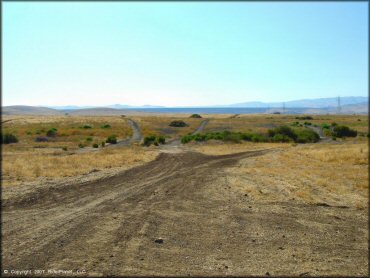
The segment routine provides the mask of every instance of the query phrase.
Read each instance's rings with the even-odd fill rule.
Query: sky
[[[114,104],[180,106],[222,105],[252,101],[274,102],[300,99],[345,96],[368,96],[368,2],[282,2],[278,3],[266,2],[259,3],[251,2],[171,2],[81,2],[77,3],[67,2],[3,2],[2,31],[2,64],[3,70],[2,105],[33,105],[38,106],[87,105],[100,106]]]

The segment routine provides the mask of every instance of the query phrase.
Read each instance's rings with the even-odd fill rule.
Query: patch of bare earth
[[[288,144],[221,144],[205,145],[194,144],[186,147],[182,153],[160,153],[156,159],[140,166],[92,181],[81,181],[20,191],[11,197],[3,199],[3,250],[2,259],[3,269],[85,269],[87,275],[199,275],[205,276],[222,275],[337,275],[366,276],[368,268],[367,195],[367,160],[365,144],[348,145],[339,156],[337,146],[317,145],[292,146]],[[6,187],[5,196],[11,187]]]

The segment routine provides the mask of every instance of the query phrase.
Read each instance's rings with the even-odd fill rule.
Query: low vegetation
[[[339,138],[348,137],[356,137],[357,135],[357,131],[349,128],[350,127],[337,125],[333,127],[332,135]]]
[[[298,116],[296,117],[295,118],[295,119],[304,120],[313,120],[313,117],[311,116]]]
[[[115,144],[117,144],[117,136],[115,135],[111,135],[106,139],[106,143]]]
[[[213,132],[194,134],[190,134],[186,135],[181,138],[181,142],[184,144],[188,143],[192,141],[199,141],[217,140],[233,142],[237,143],[242,141],[259,142],[285,142],[308,143],[313,143],[318,142],[320,138],[317,133],[309,129],[293,129],[288,126],[280,126],[280,127],[268,130],[268,134],[247,133],[239,132],[224,131],[220,132]]]
[[[172,121],[169,125],[169,126],[174,127],[185,127],[189,125],[184,122],[185,121],[179,120],[174,120],[176,121]]]
[[[153,144],[156,146],[158,146],[160,144],[165,144],[165,137],[161,135],[149,135],[151,136],[146,136],[144,139],[143,145],[145,146],[149,146]]]
[[[1,144],[5,144],[16,143],[18,142],[18,138],[14,135],[9,133],[7,133],[1,136]]]
[[[189,117],[192,118],[202,118],[201,115],[197,114],[193,114]]]
[[[56,137],[57,133],[57,129],[56,128],[52,128],[50,129],[46,132],[46,136],[49,137]]]

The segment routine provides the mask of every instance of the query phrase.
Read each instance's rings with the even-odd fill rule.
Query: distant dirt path
[[[267,274],[296,276],[306,273],[320,275],[339,273],[343,275],[366,275],[367,267],[366,220],[358,210],[308,205],[293,202],[281,203],[253,203],[244,195],[230,187],[226,170],[230,167],[238,167],[238,161],[268,154],[274,150],[263,150],[216,156],[210,156],[192,152],[184,152],[176,154],[162,153],[153,161],[113,176],[96,181],[48,187],[26,192],[16,188],[3,188],[2,217],[2,269],[26,270],[47,269],[86,270],[86,275],[171,275],[217,275],[262,276]],[[12,190],[11,195],[16,197],[8,198],[7,190]]]
[[[201,133],[204,129],[207,124],[208,124],[209,120],[210,119],[205,119],[207,120],[203,120],[197,128],[192,134],[195,135],[193,134]],[[170,141],[163,147],[168,146],[172,147],[175,146],[179,146],[181,143],[181,139],[174,139]]]
[[[131,119],[127,119],[128,123],[132,129],[133,134],[132,134],[131,138],[124,140],[121,141],[116,144],[109,146],[121,146],[128,145],[131,143],[139,142],[142,140],[142,136],[141,131],[139,126],[136,122]]]
[[[196,134],[203,132],[204,129],[207,124],[208,124],[209,120],[210,119],[205,119],[207,120],[203,120],[197,129],[192,133],[193,135]]]

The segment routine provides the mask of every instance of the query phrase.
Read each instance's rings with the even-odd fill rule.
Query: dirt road
[[[3,250],[2,257],[3,269],[25,270],[44,269],[86,270],[86,275],[284,275],[367,275],[367,220],[364,212],[351,208],[330,207],[321,205],[311,205],[295,202],[267,202],[252,200],[229,186],[227,171],[228,167],[238,167],[239,159],[252,159],[256,156],[267,155],[277,150],[264,150],[217,156],[209,156],[192,152],[172,153],[162,153],[153,161],[111,177],[91,182],[57,186],[25,191],[15,188],[11,191],[3,190],[2,241]]]
[[[199,126],[193,133],[193,134],[197,134],[203,132],[204,129],[207,124],[208,124],[209,120],[207,119],[205,120],[203,120]]]
[[[181,144],[181,140],[180,138],[178,139],[174,139],[166,143],[168,144],[165,145],[161,147],[165,149],[167,148],[170,147],[177,147]],[[203,132],[204,129],[207,124],[208,124],[209,120],[210,119],[205,119],[207,120],[203,120],[197,128],[192,134],[197,134]]]
[[[121,141],[116,144],[112,144],[108,146],[123,146],[128,145],[131,143],[136,143],[134,142],[140,143],[141,139],[142,141],[142,136],[140,128],[138,124],[134,121],[130,119],[127,119],[128,123],[129,124],[131,128],[133,133],[131,137],[131,138],[124,140]]]

